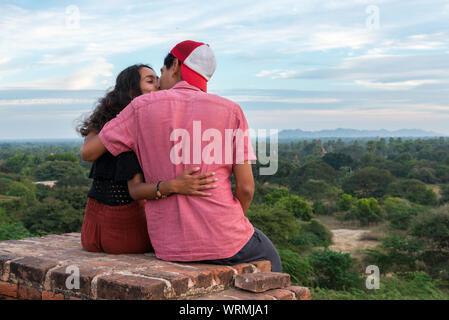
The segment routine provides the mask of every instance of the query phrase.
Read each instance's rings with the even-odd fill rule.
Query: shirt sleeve
[[[116,156],[121,153],[134,150],[134,147],[136,143],[136,123],[135,110],[132,101],[128,106],[123,109],[116,117],[107,123],[105,125],[98,135],[100,140],[106,148],[112,155]]]
[[[256,161],[257,159],[251,141],[250,132],[246,118],[240,106],[236,105],[234,111],[236,122],[236,129],[233,142],[233,164],[237,164],[242,163],[245,161]]]

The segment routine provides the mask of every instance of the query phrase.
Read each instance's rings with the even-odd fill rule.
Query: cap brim
[[[207,80],[196,72],[191,69],[184,64],[181,64],[181,73],[183,80],[196,87],[205,92],[207,92]]]

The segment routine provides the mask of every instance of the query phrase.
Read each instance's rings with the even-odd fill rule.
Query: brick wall
[[[0,299],[33,299],[52,300],[75,299],[130,299],[134,300],[151,299],[209,299],[232,300],[262,299],[271,300],[283,299],[294,300],[310,300],[310,293],[307,288],[290,285],[289,274],[269,272],[271,267],[269,261],[257,261],[231,266],[225,266],[197,263],[178,263],[168,262],[157,259],[153,253],[141,254],[113,255],[88,252],[81,248],[79,233],[70,233],[61,235],[51,235],[39,238],[32,238],[0,242]]]

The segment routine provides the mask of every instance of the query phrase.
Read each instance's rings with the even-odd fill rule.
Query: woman
[[[209,196],[203,190],[211,189],[217,187],[209,184],[217,180],[208,178],[214,174],[193,175],[199,168],[187,170],[175,179],[162,182],[158,185],[143,182],[143,173],[135,153],[131,151],[121,154],[115,157],[108,151],[93,163],[89,177],[93,179],[92,186],[88,193],[88,199],[81,234],[81,243],[83,248],[92,252],[104,252],[113,254],[136,253],[142,253],[153,251],[147,230],[143,199],[152,199],[168,196],[173,193],[178,193],[186,195]],[[87,140],[98,134],[106,123],[111,120],[137,96],[159,90],[159,79],[153,69],[147,65],[139,64],[128,67],[117,76],[115,87],[100,100],[97,107],[89,117],[83,121],[78,130],[83,137]]]

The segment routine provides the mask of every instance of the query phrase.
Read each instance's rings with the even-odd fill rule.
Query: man
[[[250,162],[256,160],[250,139],[242,145],[240,138],[232,138],[233,133],[247,132],[248,124],[240,106],[227,99],[207,93],[207,82],[212,76],[216,67],[215,56],[208,44],[188,40],[180,43],[174,47],[165,59],[160,78],[161,91],[143,95],[135,99],[114,119],[105,125],[100,134],[85,142],[81,150],[83,160],[94,161],[107,150],[115,156],[123,152],[133,150],[137,155],[147,183],[158,183],[160,187],[156,190],[159,200],[147,201],[146,212],[148,232],[157,257],[169,261],[206,261],[212,263],[229,265],[258,260],[271,260],[272,271],[282,272],[280,257],[271,242],[260,230],[253,227],[244,214],[250,205],[254,194],[254,181]],[[217,179],[217,188],[209,190],[210,197],[190,197],[177,194],[165,194],[163,183],[191,167],[201,167],[199,173],[214,172]],[[230,177],[233,173],[236,182],[235,197],[232,193]],[[232,154],[230,156],[228,146],[230,141]]]

